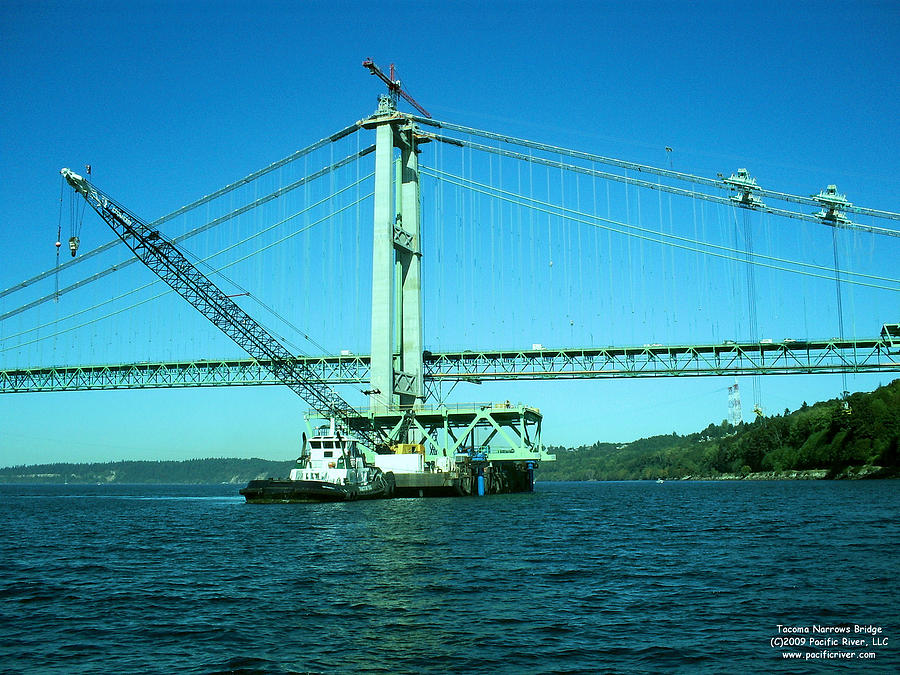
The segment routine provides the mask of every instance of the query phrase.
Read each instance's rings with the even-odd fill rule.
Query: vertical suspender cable
[[[609,284],[607,290],[609,297],[610,308],[612,309],[615,301],[614,285],[613,280],[613,261],[619,258],[613,255],[612,242],[612,232],[608,228],[607,233],[607,265],[609,276]],[[606,181],[606,201],[607,219],[611,219],[610,181]],[[609,339],[614,343],[618,342],[617,333],[613,331],[611,325]],[[615,311],[610,311],[609,316],[613,317],[620,313]]]
[[[496,200],[488,200],[487,207],[489,214],[489,224],[488,233],[491,251],[490,256],[491,264],[488,273],[491,278],[491,292],[492,298],[496,303],[497,293],[496,286],[499,274],[497,267],[496,252],[496,241],[497,233],[495,227],[495,221],[494,217]],[[488,168],[488,184],[493,185],[493,157],[489,157]],[[490,321],[492,337],[496,338],[496,331],[497,323],[495,314],[493,321]],[[491,308],[486,311],[493,313],[494,308]],[[479,301],[483,298],[483,294],[479,294]],[[475,316],[482,316],[481,312],[477,312]]]
[[[743,219],[745,243],[747,299],[750,329],[752,342],[758,343],[759,339],[756,306],[755,266],[753,262],[753,242],[749,211],[744,210]],[[758,415],[762,414],[760,376],[756,374],[752,377],[754,401],[754,411]]]
[[[705,213],[706,209],[704,203],[700,201],[699,206],[702,241],[707,241],[707,236],[705,220]],[[709,292],[709,280],[708,265],[705,264],[701,266],[702,272],[702,288],[704,293]],[[701,294],[702,306],[709,307],[709,295],[704,296]],[[700,254],[698,251],[698,263],[699,261]]]
[[[630,311],[632,318],[630,322],[631,332],[631,343],[635,344],[634,319],[635,312],[634,307],[634,270],[632,256],[632,247],[631,238],[629,237],[626,243],[627,248],[628,270],[628,280],[627,280],[630,302]],[[625,222],[631,225],[630,210],[630,197],[628,189],[628,184],[626,181],[625,186],[625,197],[626,217]],[[626,178],[628,172],[625,172]]]
[[[513,311],[511,317],[516,342],[520,342],[520,333],[522,321],[519,310],[522,305],[522,271],[524,264],[523,251],[524,240],[520,233],[517,238],[513,239],[513,221],[522,226],[522,204],[516,208],[515,217],[510,212],[509,224],[511,240],[518,244],[513,249],[515,253],[514,259],[510,263],[513,267],[515,292],[511,300]],[[522,168],[521,163],[517,163],[517,194],[523,194],[522,179]]]
[[[65,184],[65,180],[61,174],[60,179],[61,182],[60,187],[59,210],[57,237],[55,244],[56,250],[55,288],[55,302],[59,302],[59,272],[60,260],[61,238],[61,226],[63,207],[63,193]]]
[[[509,289],[506,286],[506,281],[505,266],[506,268],[503,225],[503,203],[499,200],[492,200],[496,205],[497,222],[496,227],[498,250],[497,256],[499,264],[498,275],[498,283],[502,297],[508,298]],[[505,341],[506,337],[505,331],[502,331],[506,324],[506,312],[500,312],[498,306],[494,311],[496,312],[495,316],[500,320],[497,323],[501,329]],[[501,190],[503,187],[502,169],[503,167],[503,159],[499,157],[498,164],[498,170],[497,185]]]
[[[553,274],[553,242],[551,224],[551,216],[549,211],[547,216],[548,230],[548,250],[550,274],[550,287],[552,290]],[[552,202],[551,194],[549,168],[546,172],[547,194],[547,201]]]
[[[640,263],[637,269],[640,279],[640,294],[639,301],[643,316],[642,323],[644,327],[644,333],[647,334],[647,313],[646,290],[646,272],[644,262],[644,241],[642,237],[639,241],[639,257]],[[643,229],[641,202],[641,193],[638,189],[636,192],[636,206],[638,227]],[[660,253],[665,254],[661,249]]]
[[[666,261],[664,248],[660,252],[661,261],[660,266],[660,275],[658,285],[661,286],[662,306],[663,311],[668,315],[670,308],[668,298],[668,276],[666,272]],[[662,191],[658,189],[658,230],[660,233],[660,240],[663,240],[663,222],[662,199]],[[661,180],[657,178],[657,185],[661,185]]]
[[[354,250],[354,264],[353,268],[359,275],[361,270],[360,261],[361,233],[361,223],[360,184],[361,160],[357,157],[354,163],[356,185],[354,199],[356,203],[354,209],[355,215],[353,219],[354,223],[354,236],[353,240]],[[353,285],[354,301],[354,313],[353,336],[360,336],[365,333],[360,317],[360,295],[361,283],[357,283]],[[361,345],[358,337],[352,341],[353,349],[357,352]],[[356,136],[357,154],[360,148],[360,137],[358,133]]]
[[[535,275],[538,269],[535,251],[535,228],[534,209],[528,208],[529,220],[529,253],[528,268],[531,275]],[[528,176],[529,194],[530,199],[534,199],[534,187],[533,170],[534,166],[531,160],[531,151],[529,148]],[[532,276],[530,288],[537,288],[536,279]],[[532,292],[530,300],[534,301],[536,298]],[[527,293],[524,301],[528,302]]]
[[[600,319],[600,308],[603,295],[600,290],[599,285],[591,284],[596,294],[596,299],[594,303],[595,312],[591,313],[589,328],[590,342],[592,345],[596,344],[594,340],[593,328],[595,324],[595,319]],[[599,272],[600,266],[599,239],[599,233],[595,227],[593,233],[594,245],[594,253],[593,264],[588,266],[593,272]],[[592,213],[595,218],[597,214],[597,178],[591,179],[592,195]],[[592,282],[598,281],[599,276],[591,273]],[[594,168],[593,161],[591,167]]]
[[[838,327],[840,340],[844,341],[844,332],[840,274],[839,259],[837,239],[837,227],[832,227],[832,236],[834,263],[835,282],[836,288],[837,309]],[[842,370],[842,398],[846,407],[847,387],[847,380],[846,371]]]
[[[675,251],[674,247],[670,247],[670,268],[672,272],[671,304],[672,310],[672,322],[677,325],[677,309],[678,285],[676,276],[675,261]],[[672,201],[672,196],[670,192],[668,196],[669,206],[669,233],[674,235],[674,225]],[[663,249],[662,254],[664,260],[665,252]],[[671,167],[671,152],[670,154],[670,169]]]
[[[852,272],[853,268],[858,266],[859,256],[859,231],[853,230],[850,236],[852,240],[851,259],[847,264],[847,269]],[[855,290],[852,284],[849,289],[851,306],[851,335],[855,338],[858,334],[856,330]]]
[[[576,252],[578,263],[577,269],[578,273],[574,283],[580,288],[584,288],[587,286],[583,276],[583,260],[584,254],[582,248],[582,234],[583,226],[576,224],[577,247]],[[581,344],[585,344],[582,336],[584,325],[584,320],[586,315],[585,308],[585,298],[589,297],[589,293],[578,292],[578,296],[580,301],[578,308],[579,320],[578,324],[579,328],[579,336],[581,340]],[[576,193],[576,209],[581,213],[580,188],[580,177],[576,175],[575,179]]]
[[[569,238],[570,220],[563,215],[560,219],[562,242],[562,261],[563,265],[562,286],[562,292],[565,299],[566,315],[566,319],[571,320],[571,294],[569,291],[569,281],[570,277],[569,270],[569,258],[571,251],[571,247]],[[559,204],[565,209],[565,176],[563,171],[560,167],[559,176],[560,185]]]

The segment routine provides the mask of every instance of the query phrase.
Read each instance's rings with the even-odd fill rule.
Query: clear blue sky
[[[86,4],[8,0],[0,4],[0,154],[5,198],[0,205],[0,289],[53,266],[59,194],[59,167],[93,165],[98,184],[148,220],[157,217],[372,113],[380,86],[360,65],[364,58],[398,65],[404,84],[436,118],[644,163],[665,165],[665,146],[673,147],[674,168],[710,177],[747,166],[771,188],[807,195],[835,182],[853,203],[898,212],[900,6],[895,2],[798,3],[648,2],[99,2]],[[266,388],[237,390],[97,392],[0,396],[0,465],[62,461],[233,456],[295,457],[301,406],[290,392]],[[545,443],[574,444],[693,430],[726,416],[726,378],[684,381],[591,382],[505,385],[475,390],[462,398],[528,400],[545,411]],[[839,376],[763,379],[769,411],[838,395]],[[879,322],[900,319],[900,302],[893,302],[894,316],[866,316],[865,307],[847,309],[860,336],[876,334]],[[871,389],[889,378],[851,377],[850,390]]]

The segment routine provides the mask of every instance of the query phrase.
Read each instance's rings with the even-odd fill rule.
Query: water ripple
[[[890,637],[898,633],[895,551],[900,543],[900,499],[894,481],[829,483],[603,483],[539,485],[536,494],[472,499],[416,499],[329,505],[245,506],[230,487],[102,486],[0,486],[0,663],[11,672],[84,673],[128,672],[243,673],[653,673],[808,672],[768,646],[776,625],[875,623]],[[900,670],[900,649],[883,648],[876,662],[883,672]],[[861,531],[861,521],[878,525]]]

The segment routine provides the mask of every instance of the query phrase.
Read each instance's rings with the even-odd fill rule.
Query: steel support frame
[[[407,433],[409,442],[424,445],[426,462],[438,457],[453,457],[459,454],[483,453],[488,461],[552,461],[553,457],[545,452],[541,435],[542,416],[538,408],[506,402],[443,405],[435,407],[417,407]],[[356,426],[373,428],[392,438],[409,408],[401,406],[385,409],[382,405],[372,409],[360,411],[361,417]],[[308,434],[328,421],[322,416],[310,413],[306,417]]]

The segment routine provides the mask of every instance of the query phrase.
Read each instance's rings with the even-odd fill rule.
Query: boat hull
[[[341,485],[325,481],[277,479],[251,480],[239,493],[244,496],[247,503],[313,503],[351,501],[389,498],[394,496],[395,487],[393,474],[387,473],[379,476],[378,480],[369,485]]]

